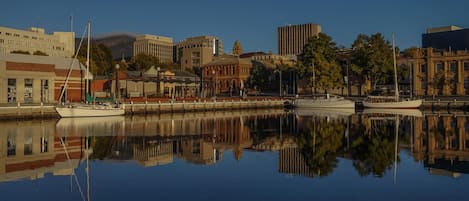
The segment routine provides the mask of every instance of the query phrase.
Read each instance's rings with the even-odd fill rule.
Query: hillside
[[[113,59],[118,59],[122,58],[122,53],[127,58],[132,56],[133,54],[133,44],[135,40],[135,35],[127,34],[112,34],[114,35],[109,35],[100,37],[93,39],[93,41],[99,44],[103,44],[111,49],[112,53]]]

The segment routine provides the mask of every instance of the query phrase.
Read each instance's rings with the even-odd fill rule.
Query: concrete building
[[[135,56],[139,54],[144,54],[154,56],[159,59],[160,63],[172,63],[173,59],[173,39],[169,37],[158,36],[145,34],[145,35],[136,36],[136,40],[133,45],[133,55]]]
[[[429,28],[425,34],[422,34],[422,48],[432,48],[436,49],[449,51],[462,50],[469,50],[469,29],[463,29],[459,27],[455,26],[446,26],[444,27]]]
[[[438,96],[442,95],[446,96],[451,95],[469,95],[469,52],[465,51],[438,51],[431,48],[425,48],[421,49],[417,49],[408,61],[412,69],[412,86],[414,95],[433,96]]]
[[[82,99],[84,91],[84,84],[81,82],[84,72],[79,70],[85,67],[76,60],[73,63],[71,58],[14,54],[0,55],[0,103],[48,103],[57,102],[69,71],[71,63],[73,64],[65,95],[67,101],[80,102]]]
[[[50,35],[51,34],[46,34],[44,29],[42,28],[31,27],[29,30],[21,30],[4,27],[0,27],[0,54],[8,54],[14,51],[28,52],[29,54],[33,54],[38,51],[46,54],[49,56],[68,57],[72,57],[75,52],[75,32],[54,32]]]
[[[224,54],[222,42],[219,38],[211,36],[198,36],[196,37],[188,38],[181,41],[176,45],[176,62],[181,64],[181,69],[191,69],[194,67],[201,67],[206,64],[212,61],[214,56],[219,56]]]
[[[228,95],[235,96],[239,95],[239,91],[245,87],[245,83],[250,75],[250,71],[252,67],[252,63],[250,59],[245,59],[234,56],[225,55],[225,56],[216,57],[212,62],[208,63],[203,66],[202,76],[203,84],[203,89],[204,97],[215,96],[221,93],[224,93]]]
[[[302,53],[303,47],[307,42],[310,37],[317,36],[321,31],[321,26],[317,24],[308,23],[310,24],[290,25],[277,28],[278,38],[278,54],[283,55],[298,55]]]
[[[278,65],[284,65],[291,66],[295,65],[297,57],[292,55],[288,56],[284,56],[276,54],[267,53],[261,52],[250,52],[252,53],[248,53],[242,54],[241,53],[240,58],[248,58],[254,61],[257,61],[262,63],[268,68],[272,69],[276,69]]]

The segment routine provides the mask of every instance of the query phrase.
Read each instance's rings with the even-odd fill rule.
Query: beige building
[[[14,51],[18,51],[29,52],[29,54],[34,54],[34,52],[39,51],[45,53],[50,56],[67,57],[72,57],[75,52],[75,32],[54,32],[50,35],[51,34],[46,34],[44,29],[42,28],[31,27],[29,30],[21,30],[4,27],[0,27],[0,54],[8,54]]]
[[[416,95],[432,96],[465,95],[469,95],[469,53],[465,51],[437,51],[432,48],[425,48],[419,49],[413,53],[412,58],[405,61],[412,67],[413,89],[413,93]]]
[[[196,37],[188,38],[184,40],[179,42],[176,46],[177,56],[177,62],[181,64],[181,69],[191,69],[194,67],[201,67],[206,64],[212,61],[214,56],[224,55],[224,52],[222,42],[219,38],[211,36],[200,36]]]
[[[0,54],[0,103],[52,103],[57,101],[63,87],[72,62],[71,58],[58,57],[15,54],[8,54],[4,55]],[[68,89],[65,95],[67,101],[78,102],[82,100],[84,86],[81,82],[82,73],[79,71],[85,67],[76,60],[74,60],[69,80],[67,85]]]
[[[173,59],[173,39],[170,37],[166,37],[153,35],[149,35],[145,34],[145,35],[136,36],[136,40],[133,45],[133,55],[135,56],[139,54],[144,54],[154,56],[159,59],[160,63],[172,63]]]
[[[317,36],[321,31],[321,26],[317,24],[313,24],[309,23],[310,24],[290,25],[278,28],[278,53],[281,55],[298,55],[302,53],[303,47],[307,42],[310,37]]]

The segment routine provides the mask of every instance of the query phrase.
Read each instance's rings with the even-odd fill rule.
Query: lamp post
[[[121,65],[117,64],[115,65],[116,71],[116,101],[118,104],[120,97],[119,90],[120,92],[119,85],[119,80],[118,73],[120,66]]]
[[[156,70],[157,70],[157,87],[156,85],[157,91],[156,96],[159,97],[160,97],[160,72],[161,68],[158,66]]]
[[[278,72],[279,74],[279,95],[281,98],[282,94],[282,71],[278,69],[273,72],[276,73]]]

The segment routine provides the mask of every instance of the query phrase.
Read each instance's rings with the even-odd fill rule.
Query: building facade
[[[234,55],[240,55],[244,52],[243,51],[240,41],[236,40],[233,46],[232,53]]]
[[[196,37],[188,38],[184,40],[179,42],[176,46],[176,63],[181,63],[181,69],[192,69],[194,66],[199,68],[208,63],[212,61],[214,56],[219,56],[224,54],[223,45],[221,39],[211,36],[200,36]]]
[[[224,56],[218,57],[208,64],[204,65],[202,73],[203,87],[202,91],[204,97],[216,96],[220,94],[224,94],[232,96],[236,96],[240,94],[240,90],[245,89],[245,84],[250,74],[250,71],[252,67],[252,63],[250,59],[246,59],[240,58],[236,56],[230,56],[226,55]]]
[[[439,27],[427,29],[427,32],[424,34],[422,34],[422,48],[428,48],[430,47],[436,49],[449,51],[464,50],[464,51],[469,49],[469,29],[463,29],[459,27],[455,26],[447,26],[443,27]]]
[[[8,54],[16,51],[21,52],[32,54],[39,52],[45,53],[49,56],[68,57],[72,57],[75,52],[75,32],[54,32],[51,34],[46,34],[44,29],[42,28],[31,27],[29,30],[21,30],[4,27],[0,27],[0,54]]]
[[[290,25],[277,28],[278,38],[278,54],[283,55],[298,55],[302,53],[303,47],[311,37],[317,36],[321,31],[321,26],[317,24],[308,23],[310,24]]]
[[[149,35],[145,34],[145,35],[136,36],[136,40],[133,45],[133,55],[135,56],[139,54],[144,54],[153,56],[158,58],[161,63],[172,63],[173,59],[173,39],[169,37],[158,36],[154,35]]]
[[[63,101],[80,102],[84,94],[84,85],[82,81],[83,72],[79,70],[85,67],[76,60],[73,62],[71,58],[14,54],[0,55],[0,103],[52,103],[58,101],[63,87],[65,86],[65,81],[69,72],[71,63],[73,63],[72,70],[70,76],[64,96]]]
[[[421,96],[450,96],[457,95],[461,96],[465,95],[469,95],[469,52],[465,51],[438,51],[431,48],[424,48],[415,50],[408,62],[412,69],[412,80],[413,94]]]

